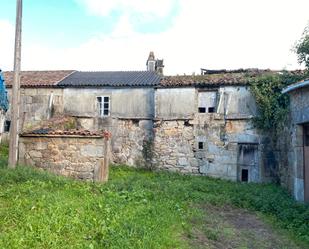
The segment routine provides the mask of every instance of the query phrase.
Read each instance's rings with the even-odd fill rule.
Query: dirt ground
[[[201,219],[192,220],[192,230],[186,235],[191,248],[200,249],[271,249],[301,249],[306,248],[297,245],[286,236],[261,220],[257,215],[246,210],[234,208],[227,206],[221,207],[206,205],[202,207],[205,214]]]

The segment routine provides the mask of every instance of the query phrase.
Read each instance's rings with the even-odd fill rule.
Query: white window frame
[[[101,96],[97,96],[96,99],[97,103],[100,116],[101,117],[106,117],[110,116],[111,110],[111,97],[108,95],[103,95]],[[104,104],[108,104],[108,108],[106,108],[105,109]],[[108,101],[106,102],[105,103],[105,98],[108,98]],[[108,112],[108,114],[105,114],[106,109]],[[101,98],[101,101],[99,101],[99,98]]]

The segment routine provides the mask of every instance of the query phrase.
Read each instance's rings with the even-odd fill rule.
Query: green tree
[[[297,42],[295,46],[295,51],[297,55],[298,59],[298,62],[301,64],[305,64],[306,68],[309,69],[309,22],[306,28],[305,28],[301,38]]]

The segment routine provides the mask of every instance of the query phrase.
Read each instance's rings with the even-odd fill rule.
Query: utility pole
[[[9,153],[9,157],[8,166],[11,168],[15,168],[17,163],[18,150],[19,130],[19,122],[20,88],[20,81],[21,59],[21,44],[22,22],[22,0],[17,0],[16,17],[15,45],[14,60],[14,79],[12,88],[11,101],[10,110],[11,108],[11,121],[10,138]]]

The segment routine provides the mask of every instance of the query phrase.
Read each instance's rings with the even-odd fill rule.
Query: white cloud
[[[142,34],[135,31],[128,19],[129,15],[123,15],[112,34],[100,34],[93,37],[83,44],[67,49],[45,46],[41,44],[25,43],[23,49],[22,65],[23,69],[66,69],[89,70],[144,70],[147,57],[150,50],[154,51],[156,56],[165,60],[165,74],[190,74],[194,72],[198,73],[201,66],[212,69],[227,68],[245,68],[250,67],[280,69],[286,67],[290,69],[299,67],[295,56],[291,51],[294,42],[299,39],[309,18],[307,14],[309,4],[308,0],[287,0],[277,1],[262,0],[258,1],[236,0],[232,1],[226,0],[207,1],[203,0],[181,0],[181,10],[173,25],[170,29],[158,34]],[[7,51],[12,47],[9,41],[1,51]],[[13,59],[6,55],[5,64],[10,64]],[[103,1],[92,0],[97,4]],[[0,54],[0,64],[2,60],[2,54]],[[0,37],[3,37],[1,31],[0,27]],[[117,6],[111,3],[110,6]],[[119,0],[115,2],[125,2]],[[107,7],[111,9],[115,7]]]

